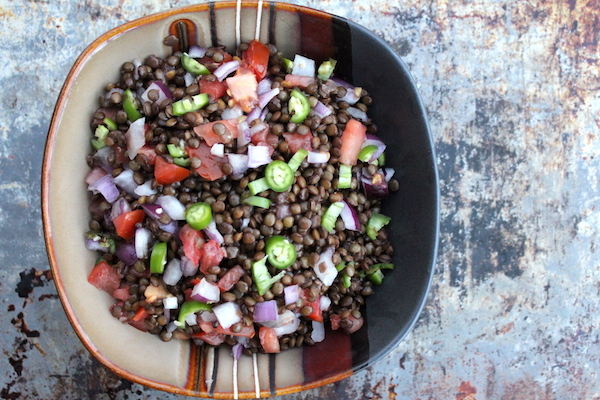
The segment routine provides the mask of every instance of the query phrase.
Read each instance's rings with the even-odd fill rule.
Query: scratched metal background
[[[408,65],[420,87],[433,130],[440,172],[442,197],[441,248],[433,286],[425,310],[413,332],[385,359],[349,379],[312,391],[291,395],[286,399],[600,399],[600,258],[597,253],[600,224],[600,193],[598,188],[600,108],[600,2],[596,0],[543,1],[471,0],[408,0],[298,1],[294,3],[316,7],[351,19],[369,28],[389,42]],[[85,46],[103,32],[126,21],[160,10],[190,4],[179,0],[134,1],[0,0],[0,293],[3,308],[0,312],[0,398],[7,399],[178,399],[120,379],[90,357],[68,324],[49,274],[41,227],[39,183],[44,141],[55,101],[70,65]]]

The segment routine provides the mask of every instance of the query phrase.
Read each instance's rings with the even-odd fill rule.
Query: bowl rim
[[[41,195],[42,221],[46,251],[56,288],[67,318],[81,342],[94,357],[115,374],[130,381],[155,389],[175,394],[199,397],[200,393],[192,389],[159,382],[140,376],[121,367],[110,360],[92,343],[77,320],[73,309],[69,303],[55,253],[53,233],[50,214],[50,172],[59,125],[66,107],[68,94],[72,89],[78,76],[86,62],[108,41],[138,27],[148,25],[182,13],[207,12],[212,8],[217,9],[236,7],[237,2],[232,0],[209,2],[168,9],[137,18],[115,27],[100,35],[81,52],[72,65],[67,75],[57,98],[48,130],[44,151],[41,175]],[[432,161],[430,165],[434,188],[433,199],[434,211],[433,220],[435,224],[432,230],[433,239],[431,243],[431,262],[428,266],[428,278],[420,299],[418,308],[414,310],[414,316],[403,333],[395,340],[373,357],[353,367],[349,373],[336,374],[323,379],[312,381],[299,387],[294,386],[277,389],[277,395],[288,394],[315,388],[341,380],[373,364],[389,354],[412,330],[419,319],[428,297],[435,272],[439,246],[440,212],[440,194],[438,168],[433,138],[426,111],[417,85],[407,66],[386,41],[360,24],[337,15],[305,6],[275,1],[266,1],[263,5],[263,10],[273,4],[280,10],[294,11],[341,20],[362,31],[389,51],[407,75],[408,81],[416,93],[415,98],[419,111],[422,115]],[[242,7],[256,7],[259,0],[242,0]],[[230,398],[216,393],[213,398]]]

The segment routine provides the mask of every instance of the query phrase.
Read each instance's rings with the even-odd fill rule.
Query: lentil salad
[[[392,249],[385,228],[390,219],[381,214],[381,201],[399,188],[391,168],[385,168],[385,145],[375,136],[378,130],[366,114],[373,101],[367,91],[335,78],[335,60],[325,60],[317,70],[314,61],[298,55],[292,60],[285,59],[274,46],[254,41],[242,44],[232,56],[222,48],[192,48],[186,53],[177,51],[164,58],[152,56],[122,64],[120,81],[107,85],[91,122],[93,151],[88,155],[91,222],[85,245],[101,255],[87,280],[116,298],[110,313],[121,321],[160,337],[163,341],[192,339],[214,345],[229,343],[235,352],[274,352],[323,340],[326,324],[351,334],[362,327],[361,306],[384,277],[382,270],[391,268]],[[164,44],[175,45],[177,38],[166,37]]]

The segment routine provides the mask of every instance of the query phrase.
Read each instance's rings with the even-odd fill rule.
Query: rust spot
[[[505,334],[511,331],[514,327],[514,323],[512,322],[509,323],[503,326],[499,329],[496,332],[497,335],[504,334]]]
[[[458,391],[456,395],[456,400],[476,400],[475,395],[477,392],[476,388],[471,385],[469,380],[466,382],[462,381],[458,388]]]
[[[406,360],[406,353],[404,353],[400,359],[399,361],[399,365],[402,370],[406,369],[405,368],[404,363]]]
[[[51,270],[39,271],[34,268],[29,269],[20,273],[20,280],[17,285],[15,291],[20,298],[25,298],[26,300],[23,305],[24,308],[31,293],[32,293],[35,287],[41,287],[47,284],[51,280],[53,279]]]
[[[24,319],[24,315],[21,311],[17,316],[17,318],[15,318],[11,319],[11,323],[23,334],[27,337],[30,338],[35,338],[40,337],[40,335],[39,331],[34,330],[30,330],[27,324]]]

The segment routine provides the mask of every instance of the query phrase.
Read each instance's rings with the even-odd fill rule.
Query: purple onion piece
[[[137,198],[137,195],[135,195],[135,191],[138,187],[137,183],[133,179],[134,172],[130,169],[126,169],[114,178],[114,183],[129,194]]]
[[[296,303],[299,298],[300,294],[300,289],[299,285],[292,285],[284,287],[284,290],[285,306]]]
[[[187,257],[186,256],[182,256],[180,266],[183,276],[187,277],[195,275],[198,270],[198,266],[195,266],[191,260]]]
[[[273,82],[271,78],[267,77],[265,77],[258,83],[257,92],[259,96],[271,90],[272,84]]]
[[[358,214],[355,209],[351,206],[344,200],[344,206],[340,214],[343,221],[346,229],[356,231],[360,231],[360,220]]]
[[[255,322],[259,323],[271,321],[276,321],[278,317],[278,309],[277,304],[275,300],[268,300],[270,301],[259,302],[255,304],[254,309],[254,314],[253,318]]]
[[[392,178],[395,173],[395,172],[394,168],[392,168],[388,167],[383,169],[386,181],[389,182]]]
[[[251,139],[251,134],[249,126],[247,121],[243,121],[238,124],[238,137],[237,142],[238,148],[241,147],[245,146],[246,144],[250,143]]]
[[[235,119],[243,115],[243,110],[237,105],[232,106],[234,107],[228,107],[224,109],[220,117],[224,120],[231,119]]]
[[[262,111],[262,108],[261,108],[257,106],[249,113],[248,113],[246,121],[249,123],[250,123],[256,119],[259,119]]]
[[[363,176],[361,180],[362,181],[363,191],[367,199],[371,200],[376,199],[384,198],[389,196],[389,191],[387,182],[384,175],[379,172],[371,177]]]
[[[126,243],[117,247],[116,254],[119,259],[127,266],[133,265],[138,259],[136,254],[136,250],[134,245],[130,243]]]
[[[215,222],[214,218],[204,230],[203,229],[204,232],[210,240],[215,240],[219,245],[224,243],[224,239],[222,235],[218,230]]]
[[[313,109],[313,113],[322,119],[332,114],[332,111],[324,104],[322,102],[318,101],[316,106]]]
[[[135,249],[138,259],[144,259],[148,257],[149,250],[150,246],[150,241],[152,236],[151,231],[143,227],[140,227],[136,229],[134,241],[135,243]]]
[[[120,215],[121,215],[132,210],[130,204],[122,197],[113,203],[111,210],[110,215],[111,222],[113,220]]]
[[[314,151],[308,153],[307,162],[313,164],[323,164],[328,162],[330,157],[330,153],[328,152],[314,152]]]
[[[190,296],[191,299],[207,303],[213,303],[219,301],[220,297],[220,291],[219,287],[215,284],[209,282],[204,278],[198,284],[194,286]]]
[[[178,225],[177,221],[173,220],[170,223],[166,224],[158,223],[159,228],[164,231],[170,233],[175,236],[176,236],[179,229],[179,225]]]
[[[144,92],[141,96],[141,99],[145,102],[151,101],[148,95],[151,90],[156,90],[158,93],[158,98],[154,101],[158,104],[161,104],[164,100],[173,98],[173,94],[166,84],[158,80],[152,82]]]
[[[158,220],[161,216],[164,211],[160,205],[155,203],[145,203],[141,205],[142,208],[148,216],[156,220]]]
[[[265,146],[248,146],[248,157],[249,155],[248,164],[248,168],[256,168],[263,165],[269,164],[272,160],[269,147]]]
[[[244,346],[240,343],[236,343],[232,348],[232,356],[233,356],[235,360],[237,360],[241,357],[243,349]]]
[[[222,64],[213,72],[213,75],[221,82],[229,75],[235,71],[240,67],[240,63],[237,61],[233,60]]]
[[[316,321],[312,321],[312,326],[313,330],[311,334],[311,338],[312,338],[314,342],[322,342],[325,338],[325,333],[324,324],[321,322]]]
[[[95,193],[100,192],[105,199],[108,203],[112,203],[116,201],[120,193],[111,175],[107,174],[94,182],[88,186],[88,190],[89,190]]]
[[[102,168],[109,173],[111,173],[114,168],[113,167],[109,162],[108,159],[110,155],[114,154],[114,152],[112,148],[107,146],[102,148],[97,151],[96,152],[93,157],[99,164],[101,168]]]
[[[386,148],[386,145],[384,144],[379,146],[378,145],[377,149],[369,160],[368,159],[369,163],[372,163],[380,157],[384,152]]]
[[[177,284],[183,275],[182,271],[180,267],[181,261],[176,258],[172,258],[166,266],[163,275],[163,280],[166,285],[173,286]]]
[[[185,207],[175,196],[171,195],[162,195],[157,198],[156,202],[161,206],[163,210],[171,219],[176,220],[185,220]]]
[[[193,45],[189,47],[188,56],[192,58],[203,58],[207,52],[207,48],[202,47],[197,45]]]
[[[248,168],[248,155],[244,154],[238,154],[230,153],[226,155],[228,156],[228,161],[232,168],[232,176],[241,176]]]
[[[86,238],[85,244],[87,249],[90,250],[95,251],[108,252],[109,248],[105,246],[104,246],[98,241],[96,241],[90,238]]]
[[[362,120],[363,122],[367,122],[368,118],[367,114],[363,111],[357,108],[353,107],[348,107],[346,110],[349,115],[356,119]]]
[[[142,117],[133,122],[129,127],[125,135],[127,142],[127,154],[130,160],[133,160],[136,156],[139,149],[143,147],[146,143],[145,136],[145,119],[146,118]]]
[[[269,89],[268,91],[261,94],[259,94],[258,99],[259,105],[257,106],[263,109],[264,109],[271,100],[280,93],[280,89],[279,88]]]

